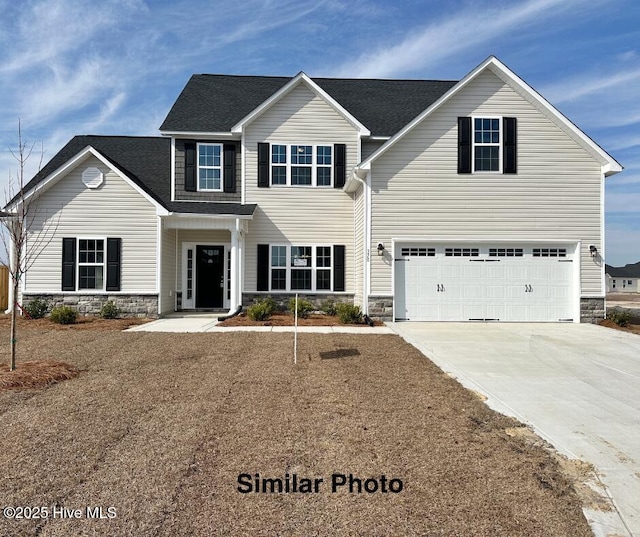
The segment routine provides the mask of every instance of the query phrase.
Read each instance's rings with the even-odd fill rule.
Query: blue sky
[[[636,0],[386,0],[233,0],[64,0],[30,1],[0,0],[0,181],[3,190],[10,176],[16,176],[16,165],[7,148],[16,146],[17,120],[21,118],[25,139],[45,148],[45,163],[75,134],[154,135],[179,92],[192,73],[293,75],[302,70],[311,76],[448,79],[460,79],[489,55],[496,55],[626,167],[624,172],[607,180],[606,188],[607,263],[617,265],[640,261],[640,6]],[[26,172],[33,175],[40,161],[36,150]]]

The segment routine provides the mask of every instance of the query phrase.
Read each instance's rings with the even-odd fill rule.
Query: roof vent
[[[89,167],[83,172],[82,177],[82,181],[86,187],[93,189],[97,188],[103,183],[104,179],[104,175],[98,168],[94,167]]]

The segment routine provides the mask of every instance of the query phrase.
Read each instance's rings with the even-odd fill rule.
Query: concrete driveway
[[[578,458],[593,464],[615,507],[611,512],[584,511],[597,536],[621,535],[640,537],[640,336],[593,325],[582,324],[450,323],[405,323],[388,324],[391,328],[467,387],[485,395],[490,406],[529,425],[561,453],[571,458]]]

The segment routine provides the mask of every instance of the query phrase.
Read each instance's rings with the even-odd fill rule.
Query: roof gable
[[[640,262],[632,264],[628,264],[623,267],[613,267],[606,264],[605,273],[612,277],[629,278],[640,278]]]
[[[611,175],[622,171],[622,166],[613,158],[537,92],[495,57],[490,56],[434,102],[419,115],[398,132],[388,141],[359,165],[356,171],[361,170],[363,174],[379,156],[383,154],[451,98],[474,81],[484,70],[489,70],[523,96],[554,122],[566,133],[570,136],[600,163],[605,175]]]
[[[268,109],[287,95],[300,84],[304,84],[314,93],[326,102],[358,130],[361,136],[366,136],[370,135],[370,131],[330,95],[304,73],[300,72],[297,76],[266,100],[259,106],[233,126],[231,130],[236,133],[242,132],[243,128],[261,115]]]

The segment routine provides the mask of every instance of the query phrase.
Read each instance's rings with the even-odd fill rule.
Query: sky
[[[149,0],[0,0],[0,188],[6,191],[9,180],[17,178],[18,166],[9,149],[17,148],[19,119],[24,141],[34,146],[24,174],[30,177],[76,134],[154,135],[192,73],[206,73],[292,76],[302,71],[312,76],[459,80],[490,55],[496,56],[539,92],[626,168],[606,181],[606,263],[617,266],[640,261],[640,3],[634,0]]]

